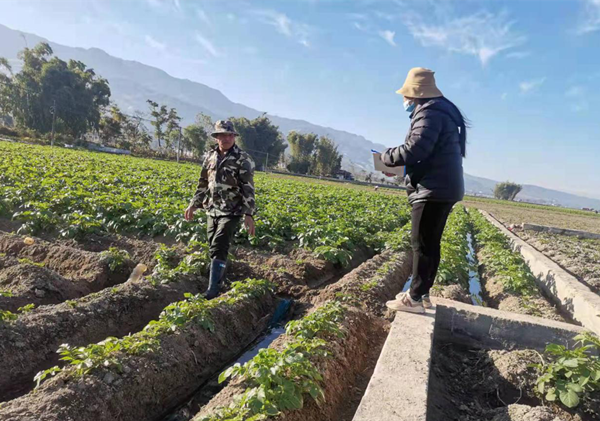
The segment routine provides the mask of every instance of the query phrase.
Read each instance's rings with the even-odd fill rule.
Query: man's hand
[[[194,217],[194,213],[198,209],[190,205],[185,211],[184,216],[186,221],[192,221]]]
[[[245,215],[244,225],[247,230],[249,235],[254,236],[255,234],[255,223],[252,216],[250,215]]]

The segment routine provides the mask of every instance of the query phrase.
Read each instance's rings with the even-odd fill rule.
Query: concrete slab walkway
[[[355,415],[352,421],[425,421],[427,412],[427,389],[435,320],[435,311],[428,310],[426,315],[422,315],[398,312],[395,316],[390,332],[383,348],[372,377]]]

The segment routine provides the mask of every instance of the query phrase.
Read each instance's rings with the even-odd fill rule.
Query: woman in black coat
[[[457,107],[450,101],[444,97],[436,85],[433,71],[422,68],[414,68],[409,71],[405,84],[397,93],[403,95],[405,111],[410,112],[411,124],[404,144],[398,147],[387,149],[381,156],[383,163],[388,167],[406,166],[406,175],[405,179],[409,202],[412,206],[412,229],[411,240],[413,251],[413,264],[411,290],[397,295],[396,299],[387,303],[388,308],[399,311],[424,313],[426,307],[430,307],[429,292],[434,282],[440,260],[440,242],[448,216],[456,202],[461,201],[464,195],[464,183],[462,161],[466,153],[466,126],[465,119]]]

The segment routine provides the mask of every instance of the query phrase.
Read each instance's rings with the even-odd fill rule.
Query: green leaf
[[[556,389],[554,388],[550,388],[546,394],[546,395],[545,399],[552,402],[556,400]]]
[[[562,364],[567,367],[574,368],[578,367],[579,363],[577,358],[571,358],[573,359],[568,359],[563,362]]]
[[[559,394],[560,401],[566,406],[569,408],[574,408],[579,405],[580,399],[577,393],[572,390],[568,389],[569,390],[561,390]]]

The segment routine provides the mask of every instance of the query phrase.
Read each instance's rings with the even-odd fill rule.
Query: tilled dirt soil
[[[347,421],[351,420],[359,404],[388,332],[390,323],[385,319],[393,315],[385,308],[385,302],[400,292],[410,273],[412,258],[410,253],[385,252],[367,261],[322,291],[313,291],[312,304],[316,307],[341,295],[359,307],[350,310],[343,324],[347,334],[342,338],[328,338],[328,343],[332,345],[332,358],[316,361],[324,377],[325,401],[319,405],[309,398],[305,402],[305,406],[299,410],[287,412],[273,419],[290,421]],[[195,421],[223,406],[227,406],[245,389],[245,385],[238,381],[234,381],[217,394],[195,417]],[[270,347],[280,350],[289,338],[285,335],[281,335]]]
[[[600,240],[584,239],[556,234],[519,230],[514,231],[517,235],[565,269],[591,288],[595,293],[600,293]]]
[[[52,306],[43,306],[20,316],[13,322],[0,324],[0,381],[0,401],[7,400],[17,396],[32,388],[35,373],[59,363],[56,351],[61,344],[68,343],[76,347],[98,342],[109,336],[120,337],[140,330],[151,320],[157,318],[164,307],[173,302],[183,299],[185,292],[197,293],[206,289],[207,281],[202,279],[187,279],[176,283],[153,285],[146,281],[130,282],[89,295],[81,299]]]
[[[45,382],[37,391],[13,400],[0,407],[0,419],[30,421],[94,420],[99,421],[131,421],[160,419],[161,415],[167,412],[185,396],[213,375],[215,371],[256,338],[266,326],[274,308],[274,297],[268,293],[258,297],[247,298],[233,305],[223,305],[211,310],[211,318],[214,323],[214,332],[190,322],[174,334],[161,334],[160,347],[157,351],[136,356],[120,354],[119,359],[122,365],[122,371],[110,370],[98,370],[82,378],[73,377],[61,372],[56,378]]]
[[[97,342],[109,336],[121,336],[140,330],[151,320],[157,317],[165,306],[182,298],[185,292],[196,293],[204,291],[207,285],[206,278],[182,277],[177,283],[152,285],[145,280],[138,282],[130,282],[57,305],[40,307],[25,315],[20,315],[17,321],[0,326],[0,370],[5,374],[0,380],[0,401],[16,397],[31,389],[33,377],[37,371],[47,368],[57,363],[56,349],[63,343],[79,346]],[[285,296],[297,286],[297,294],[310,289],[311,279],[325,279],[329,282],[336,281],[343,272],[350,269],[337,268],[305,251],[299,250],[290,256],[277,255],[239,248],[222,290],[227,291],[229,282],[249,277],[270,279],[278,285],[278,293]],[[323,283],[315,282],[316,288],[323,288]],[[15,263],[7,256],[1,259]]]
[[[591,405],[585,405],[576,412],[566,410],[557,405],[543,406],[535,393],[536,371],[530,364],[541,363],[540,356],[537,352],[530,350],[503,351],[470,349],[449,343],[439,343],[434,346],[431,369],[428,406],[429,410],[427,421],[586,421],[598,420],[598,414],[588,413],[593,410]]]
[[[350,299],[360,297],[358,301],[364,310],[377,316],[392,315],[385,305],[386,301],[394,299],[395,295],[401,291],[410,275],[412,266],[412,256],[411,252],[399,253],[385,251],[362,264],[335,283],[330,285],[322,292],[311,292],[313,305],[336,298],[337,294],[345,294]]]
[[[303,408],[296,411],[290,411],[277,417],[269,418],[275,420],[298,421],[340,421],[340,414],[348,405],[348,399],[352,400],[353,386],[367,368],[366,364],[370,361],[369,355],[371,348],[381,349],[385,338],[385,330],[383,321],[359,310],[349,310],[342,327],[345,332],[344,337],[340,338],[332,337],[328,339],[332,355],[328,358],[321,358],[314,361],[323,377],[325,399],[321,406],[311,399],[307,399]],[[205,406],[201,410],[193,420],[196,421],[211,413],[219,407],[228,406],[236,395],[243,393],[246,387],[242,382],[234,381],[221,391]],[[271,344],[271,348],[282,349],[290,338],[283,335]]]
[[[502,221],[505,225],[514,224],[530,223],[561,228],[587,231],[589,232],[600,233],[600,216],[591,212],[587,213],[581,212],[571,213],[559,208],[555,209],[548,207],[544,209],[534,208],[530,208],[514,203],[501,203],[488,201],[474,200],[472,201],[467,198],[464,202],[466,206],[481,209],[490,212],[498,219]]]
[[[486,255],[485,248],[477,252],[479,264],[479,271],[482,288],[482,295],[484,300],[489,306],[500,310],[541,317],[552,320],[565,321],[565,319],[558,311],[543,295],[541,290],[537,289],[538,293],[536,296],[528,297],[524,297],[517,294],[507,288],[498,277],[491,275],[484,263]]]
[[[13,295],[9,297],[0,297],[0,309],[12,311],[16,311],[20,307],[30,304],[40,305],[55,304],[71,299],[82,297],[93,291],[88,288],[89,284],[82,282],[76,282],[69,280],[46,268],[30,264],[18,264],[4,269],[0,269],[0,290],[9,292]]]
[[[47,242],[38,238],[20,236],[0,232],[0,252],[9,257],[13,257],[37,264],[56,273],[69,280],[88,284],[88,288],[95,291],[121,283],[126,281],[135,265],[133,261],[126,261],[124,266],[113,272],[109,268],[108,258],[100,255],[100,254],[58,244]],[[27,242],[32,239],[33,245]]]

